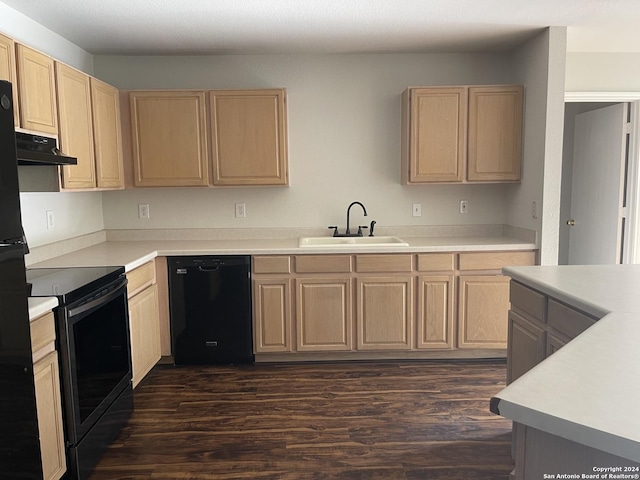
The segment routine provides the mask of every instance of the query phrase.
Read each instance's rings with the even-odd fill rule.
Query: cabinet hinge
[[[630,134],[632,133],[632,124],[631,122],[627,122],[625,125],[625,132],[623,133]]]

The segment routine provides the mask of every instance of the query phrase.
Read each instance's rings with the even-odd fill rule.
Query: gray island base
[[[508,365],[507,387],[492,398],[490,406],[492,412],[514,421],[513,450],[516,467],[510,478],[520,480],[573,478],[622,479],[640,479],[640,364],[638,353],[640,338],[640,265],[509,267],[502,271],[511,278],[511,309],[509,314]]]

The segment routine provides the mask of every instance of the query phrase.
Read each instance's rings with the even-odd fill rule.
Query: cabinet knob
[[[571,219],[572,220],[569,220],[565,223],[569,226],[575,226],[575,220]]]

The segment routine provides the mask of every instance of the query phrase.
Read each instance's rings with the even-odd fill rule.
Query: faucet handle
[[[369,227],[367,226],[358,226],[357,236],[363,236],[363,229],[367,229]]]
[[[338,226],[330,226],[328,228],[330,229],[334,229],[333,235],[334,237],[338,235]]]

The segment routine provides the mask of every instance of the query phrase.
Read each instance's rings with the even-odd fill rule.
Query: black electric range
[[[133,410],[132,379],[127,291],[127,281],[123,267],[73,267],[59,268],[28,269],[26,275],[33,297],[57,297],[60,305],[54,309],[58,351],[63,391],[62,400],[65,419],[65,440],[67,452],[68,478],[72,480],[85,480],[110,444],[118,435]]]
[[[103,286],[107,285],[124,274],[124,267],[79,267],[57,268],[43,268],[27,269],[26,274],[27,281],[31,286],[30,297],[57,297],[61,305],[68,305],[82,299],[88,295],[94,295],[102,290]]]

